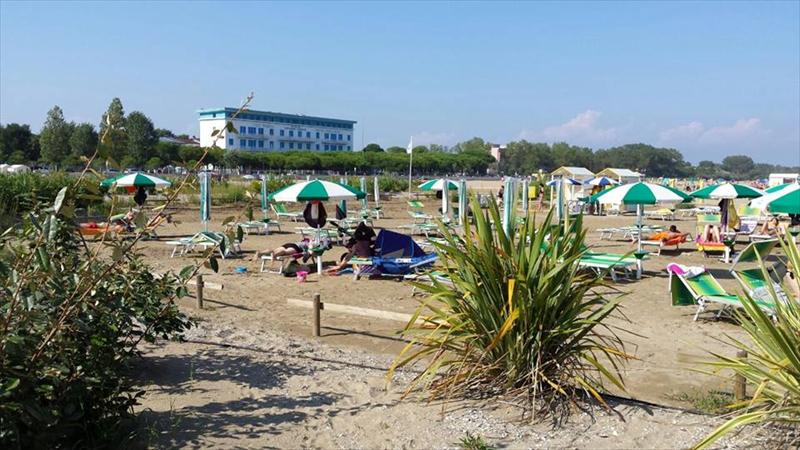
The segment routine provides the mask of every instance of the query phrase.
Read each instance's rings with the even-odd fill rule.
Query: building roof
[[[588,169],[583,167],[578,167],[562,166],[552,172],[551,175],[555,176],[562,175],[560,176],[585,177],[591,177],[595,174]]]
[[[356,121],[294,114],[246,109],[236,118],[246,120],[252,120],[271,121],[302,124],[315,125],[315,123],[308,122],[325,122],[339,124],[347,124],[351,125],[357,123]],[[200,119],[230,118],[239,108],[223,107],[225,108],[217,108],[201,109],[197,111]],[[217,117],[217,115],[224,113],[224,116]],[[320,123],[319,126],[325,126]]]
[[[627,177],[642,177],[642,174],[638,172],[623,168],[606,168],[596,174],[599,176],[609,176],[626,178]]]

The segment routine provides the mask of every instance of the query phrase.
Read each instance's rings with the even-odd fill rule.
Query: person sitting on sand
[[[286,243],[281,246],[271,250],[263,251],[257,251],[254,257],[254,260],[258,259],[265,255],[272,255],[273,258],[298,254],[303,253],[310,248],[310,242],[307,238],[301,241]]]
[[[352,257],[368,258],[374,255],[374,243],[376,236],[374,230],[363,222],[361,222],[353,233],[353,235],[346,245],[348,252],[342,255],[338,264],[326,270],[326,273],[330,275],[336,274],[347,266]]]

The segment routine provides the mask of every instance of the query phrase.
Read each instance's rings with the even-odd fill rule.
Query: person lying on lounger
[[[785,230],[776,217],[770,217],[762,226],[760,230],[761,235],[778,237],[777,236],[785,234]]]
[[[254,260],[258,259],[265,255],[270,255],[274,258],[293,255],[303,253],[310,248],[310,243],[308,239],[305,239],[301,241],[286,243],[272,250],[261,251],[257,251],[255,255]]]
[[[664,231],[656,233],[646,237],[645,240],[654,241],[670,241],[689,235],[689,233],[683,233],[679,231],[676,225],[671,225],[668,231]]]

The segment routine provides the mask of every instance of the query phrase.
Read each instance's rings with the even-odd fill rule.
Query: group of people
[[[337,264],[327,269],[325,273],[329,275],[337,275],[339,272],[347,267],[351,259],[355,257],[362,258],[368,258],[373,256],[376,236],[374,229],[362,221],[352,233],[348,241],[345,245],[347,251],[341,255]],[[262,251],[257,251],[254,257],[255,261],[265,255],[270,255],[274,258],[290,256],[298,259],[303,258],[304,262],[310,255],[313,243],[308,239],[286,243],[274,249]]]

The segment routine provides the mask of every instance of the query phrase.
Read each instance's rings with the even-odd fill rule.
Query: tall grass
[[[796,448],[800,443],[800,299],[794,294],[791,286],[783,285],[784,298],[770,286],[770,293],[776,304],[776,317],[774,321],[760,309],[749,295],[741,297],[745,312],[738,314],[741,325],[752,343],[731,338],[731,345],[748,353],[748,358],[734,358],[714,353],[715,361],[708,363],[716,370],[728,370],[743,377],[754,389],[753,398],[731,405],[735,415],[697,444],[696,448],[705,448],[721,437],[738,427],[748,424],[763,423],[783,426],[784,430],[775,430],[771,433],[773,438],[784,441],[775,444]],[[780,240],[787,259],[787,266],[797,277],[800,272],[800,252],[797,244],[790,238]],[[763,261],[764,276],[768,277]]]
[[[627,358],[622,341],[606,320],[619,308],[619,297],[608,299],[601,292],[606,285],[597,275],[579,270],[578,260],[585,251],[583,245],[585,234],[580,221],[567,232],[563,227],[550,225],[551,213],[538,227],[530,216],[518,235],[506,235],[502,228],[497,206],[491,202],[488,217],[478,213],[474,227],[466,223],[463,239],[442,227],[446,244],[436,245],[453,286],[436,282],[432,286],[418,285],[429,293],[403,332],[411,341],[396,358],[389,372],[417,361],[425,367],[409,388],[423,387],[433,399],[472,393],[500,393],[525,400],[532,414],[552,412],[554,407],[588,394],[604,404],[601,394],[606,381],[624,390],[619,368]],[[481,211],[476,198],[472,198],[472,210]]]

